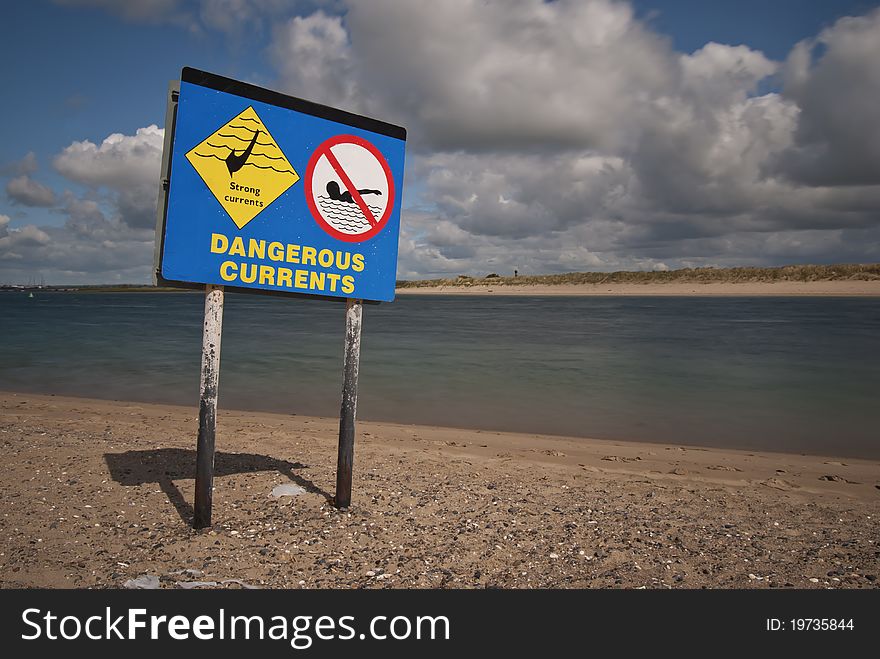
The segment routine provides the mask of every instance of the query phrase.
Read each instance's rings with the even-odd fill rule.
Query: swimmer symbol
[[[340,201],[348,203],[355,203],[355,202],[350,191],[341,192],[340,184],[332,180],[326,184],[326,190],[329,198],[336,201]],[[357,192],[361,195],[371,194],[382,195],[381,190],[369,189],[358,189]]]
[[[250,143],[242,153],[237,155],[234,150],[231,150],[225,161],[230,177],[242,168],[251,154],[256,143],[260,132],[258,129],[254,134]]]

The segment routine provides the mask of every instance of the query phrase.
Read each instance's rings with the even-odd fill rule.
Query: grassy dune
[[[483,277],[463,275],[453,278],[422,280],[397,280],[397,288],[423,288],[455,286],[465,287],[487,285],[499,286],[508,285],[559,285],[625,283],[631,284],[687,283],[745,283],[791,281],[804,282],[827,281],[880,280],[880,263],[870,264],[805,265],[793,265],[769,268],[748,267],[726,268],[690,268],[668,271],[581,272],[543,275],[499,276],[493,273]]]

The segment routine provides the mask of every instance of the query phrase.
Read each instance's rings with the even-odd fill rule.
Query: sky
[[[691,0],[136,0],[34,0],[5,6],[0,77],[5,99],[0,137],[0,283],[144,283],[150,281],[167,86],[186,65],[405,126],[408,132],[398,278],[544,273],[880,261],[880,10],[877,2],[820,0],[710,2]]]

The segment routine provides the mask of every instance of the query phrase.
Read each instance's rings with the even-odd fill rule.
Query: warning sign
[[[199,70],[183,68],[178,93],[169,92],[168,134],[163,167],[165,200],[158,205],[155,282],[161,285],[188,287],[209,284],[243,292],[257,290],[286,295],[305,295],[383,302],[394,300],[402,205],[406,133],[402,127],[307,101]]]
[[[322,143],[314,152],[307,166],[304,192],[311,212],[318,225],[331,236],[347,242],[361,242],[369,239],[380,233],[386,224],[394,206],[395,187],[390,168],[380,150],[367,140],[353,135],[338,135]]]
[[[238,228],[242,228],[300,179],[298,175],[254,109],[250,106],[209,136],[185,155]]]

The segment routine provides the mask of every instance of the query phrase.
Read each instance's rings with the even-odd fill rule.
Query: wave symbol
[[[365,218],[359,207],[355,204],[334,200],[327,196],[317,196],[317,202],[324,217],[330,225],[339,231],[350,234],[360,234],[371,228],[372,224]],[[382,207],[368,204],[368,208],[372,211],[374,218],[378,218],[384,210]]]
[[[284,156],[271,156],[264,152],[253,151],[251,154],[251,157],[261,156],[271,160],[284,160]],[[222,144],[214,144],[210,142],[206,142],[206,145],[215,149],[224,148],[233,151],[237,150],[231,146]]]
[[[290,169],[278,169],[270,165],[262,166],[252,162],[247,162],[242,166],[246,167],[249,166],[261,169],[270,169],[279,173],[287,173],[295,175],[294,171]],[[192,155],[203,158],[214,158],[225,162],[227,159],[214,154],[206,154],[195,152]],[[276,158],[280,160],[284,158]]]
[[[233,139],[238,140],[242,142],[248,143],[252,140],[249,138],[242,138],[236,135],[232,134],[224,134],[219,132],[214,135],[222,138],[229,139]],[[272,142],[263,142],[257,141],[255,145],[266,146],[277,146]]]

